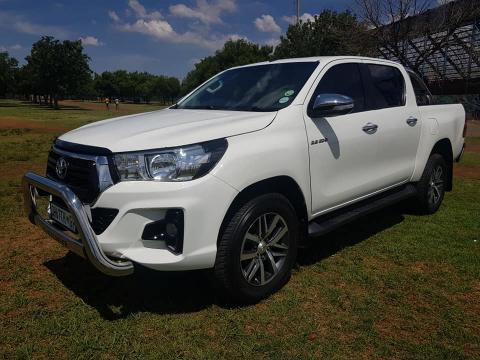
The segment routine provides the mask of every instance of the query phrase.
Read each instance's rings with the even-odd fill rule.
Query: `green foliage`
[[[195,65],[195,69],[189,72],[182,84],[183,92],[186,93],[205,81],[217,73],[231,67],[264,61],[268,61],[273,50],[271,46],[255,44],[242,39],[238,40],[230,40],[225,43],[222,49],[217,51],[214,55],[205,58]]]
[[[14,58],[9,56],[8,52],[0,52],[0,97],[3,97],[15,90],[14,86],[16,77],[18,72],[18,61]]]
[[[131,100],[137,102],[144,101],[148,103],[152,98],[160,99],[164,102],[171,102],[180,95],[180,83],[178,79],[174,77],[167,77],[162,75],[158,76],[145,72],[128,72],[124,70],[119,70],[114,72],[104,72],[100,74],[96,74],[93,81],[93,88],[98,96],[105,97],[118,97]]]
[[[274,59],[299,57],[320,56],[351,55],[368,55],[372,53],[366,26],[358,21],[355,15],[347,11],[338,13],[330,10],[324,10],[318,15],[316,15],[314,21],[302,21],[289,27],[285,36],[281,36],[279,45],[275,48]]]
[[[90,58],[83,51],[83,47],[80,41],[74,41],[66,40],[62,42],[49,36],[45,36],[32,45],[31,54],[26,57],[27,63],[25,67],[25,71],[30,77],[30,88],[34,94],[49,95],[55,102],[56,107],[58,98],[70,94],[74,94],[82,88],[82,86],[88,82],[91,76],[91,71],[88,64]]]

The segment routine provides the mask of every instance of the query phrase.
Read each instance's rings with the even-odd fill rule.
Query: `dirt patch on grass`
[[[44,132],[50,133],[66,131],[68,129],[64,127],[54,127],[41,122],[33,121],[28,120],[16,117],[6,116],[0,116],[0,129],[25,129],[34,130],[37,132],[45,133]]]
[[[480,167],[467,167],[458,165],[454,167],[454,177],[460,177],[474,179],[480,180]]]
[[[476,120],[470,120],[468,121],[467,122],[467,136],[470,137],[480,137],[480,121]]]
[[[97,102],[99,103],[91,102],[86,102],[76,101],[67,100],[59,102],[60,108],[65,107],[77,107],[80,111],[81,109],[94,110],[106,110],[106,105],[103,103]],[[113,105],[113,109],[114,107],[116,105]],[[112,109],[112,105],[110,108]]]
[[[472,286],[471,291],[457,295],[454,299],[461,303],[467,315],[473,319],[478,319],[480,316],[480,281],[476,281]],[[480,323],[477,323],[477,327],[480,334]]]
[[[0,164],[0,180],[9,180],[18,181],[19,187],[20,185],[22,176],[28,171],[33,171],[39,174],[44,175],[46,167],[46,163],[38,164],[39,163],[16,161],[10,161],[12,162],[4,163]]]
[[[411,270],[415,273],[422,274],[426,274],[431,273],[433,269],[432,268],[431,264],[425,263],[427,262],[418,261],[416,262],[414,262],[411,266]]]
[[[467,142],[466,151],[467,152],[480,153],[480,144],[468,144]]]

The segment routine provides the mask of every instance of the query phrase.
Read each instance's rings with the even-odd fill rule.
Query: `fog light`
[[[178,233],[178,230],[175,224],[173,223],[167,223],[166,226],[166,231],[168,236],[171,237],[176,237]]]
[[[183,210],[179,209],[168,209],[164,219],[153,222],[146,225],[143,232],[142,237],[143,240],[148,240],[165,241],[168,249],[175,254],[180,254],[183,250],[183,237],[184,219]]]

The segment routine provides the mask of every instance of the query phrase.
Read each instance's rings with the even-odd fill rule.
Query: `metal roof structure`
[[[437,32],[424,30],[427,25],[431,29],[435,26],[434,22],[442,7],[432,9],[425,13],[402,20],[411,23],[406,26],[418,27],[418,34],[402,40],[398,45],[402,50],[402,59],[400,59],[385,47],[378,48],[381,57],[391,60],[400,62],[409,67],[416,63],[415,69],[429,85],[433,93],[440,94],[457,94],[480,93],[480,2],[476,0],[458,0],[453,4],[447,4],[442,6],[471,6],[474,10],[454,29],[439,28]],[[428,51],[435,48],[436,43],[442,41],[443,45],[434,51]],[[428,53],[424,58],[421,56]],[[394,25],[390,23],[387,27]]]

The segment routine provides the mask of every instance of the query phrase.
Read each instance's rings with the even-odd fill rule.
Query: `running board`
[[[416,191],[414,185],[410,184],[400,188],[388,191],[384,193],[380,194],[338,210],[320,216],[312,220],[309,224],[308,229],[308,233],[310,237],[317,237],[325,234],[345,224],[355,220],[370,213],[377,211],[406,199],[415,195]]]

